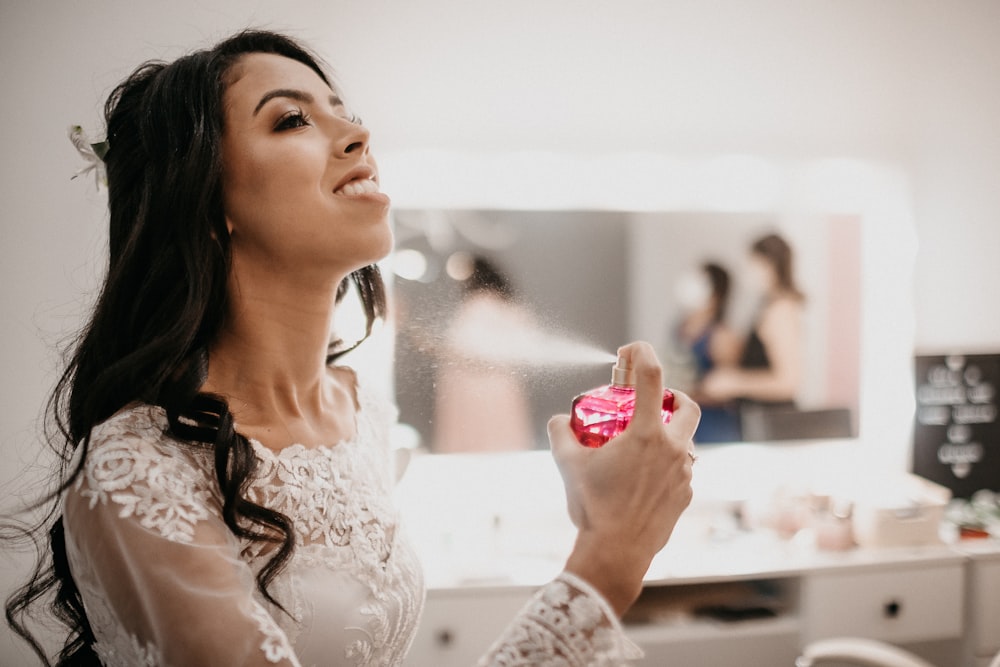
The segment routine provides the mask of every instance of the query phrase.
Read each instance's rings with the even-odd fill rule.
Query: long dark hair
[[[223,97],[231,67],[246,53],[272,53],[305,63],[330,85],[319,59],[288,37],[265,31],[245,31],[170,63],[148,62],[139,67],[110,94],[105,106],[108,146],[106,157],[110,219],[108,271],[92,316],[76,340],[67,365],[48,402],[46,439],[59,455],[58,488],[35,506],[48,508],[44,520],[21,533],[38,541],[39,558],[30,580],[7,599],[6,617],[13,630],[26,639],[45,664],[51,663],[25,623],[35,605],[49,601],[49,610],[68,628],[68,637],[58,657],[57,665],[99,665],[93,646],[95,639],[68,566],[58,497],[80,474],[88,449],[91,430],[130,403],[140,402],[164,407],[174,439],[200,447],[212,446],[225,523],[239,539],[274,544],[273,554],[256,578],[261,595],[280,607],[267,588],[287,562],[295,546],[291,518],[245,499],[244,492],[259,465],[248,439],[236,432],[226,399],[199,391],[207,376],[207,351],[227,316],[227,283],[232,255],[221,201]],[[357,270],[338,288],[338,301],[352,282],[358,290],[367,316],[367,334],[385,311],[384,285],[376,265]],[[327,362],[348,351],[332,343]]]
[[[752,244],[751,251],[765,260],[772,266],[776,274],[778,286],[798,300],[804,299],[804,295],[797,286],[794,277],[794,271],[793,252],[791,247],[783,237],[775,233],[771,233],[760,238]]]
[[[726,318],[729,304],[730,284],[730,276],[728,271],[719,264],[712,262],[704,262],[701,267],[709,279],[711,286],[711,294],[714,299],[713,308],[712,322],[717,324],[723,322]]]

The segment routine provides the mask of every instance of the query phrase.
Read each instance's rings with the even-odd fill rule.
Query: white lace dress
[[[390,405],[358,390],[357,436],[332,447],[307,448],[295,444],[277,453],[253,442],[262,469],[247,491],[253,500],[293,518],[296,548],[288,566],[274,580],[269,589],[286,611],[268,603],[257,591],[254,578],[270,554],[235,537],[223,523],[211,451],[168,437],[166,416],[162,409],[144,404],[124,410],[95,429],[83,472],[63,500],[68,560],[97,641],[95,649],[105,667],[268,665],[365,666],[401,664],[414,636],[425,597],[421,569],[398,524],[390,499],[392,478],[387,435],[393,414]],[[523,665],[555,667],[619,664],[642,653],[626,639],[607,603],[584,582],[565,573],[539,591],[478,664],[494,666]]]

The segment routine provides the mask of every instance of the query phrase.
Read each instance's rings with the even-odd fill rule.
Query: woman
[[[757,240],[751,247],[752,268],[755,282],[759,284],[764,294],[763,300],[756,322],[743,347],[738,367],[716,369],[707,375],[701,388],[707,398],[716,401],[740,400],[743,410],[793,405],[800,384],[801,366],[801,320],[804,296],[795,284],[793,266],[793,254],[790,245],[778,234],[769,234]]]
[[[7,601],[8,620],[30,641],[24,616],[40,597],[54,592],[53,612],[69,629],[58,665],[395,665],[401,662],[413,636],[423,600],[421,573],[390,506],[387,434],[390,406],[360,387],[352,370],[331,364],[345,348],[329,345],[335,306],[350,281],[359,291],[370,323],[384,312],[384,291],[374,262],[391,249],[387,196],[380,192],[367,130],[350,114],[315,58],[285,36],[247,31],[174,62],[144,64],[113,92],[106,106],[110,226],[110,265],[99,299],[50,404],[61,430],[62,486],[45,523],[50,542],[30,582]],[[670,427],[659,425],[660,368],[648,345],[633,344],[622,349],[641,377],[634,425],[614,445],[592,452],[575,444],[564,415],[549,424],[554,454],[565,479],[570,513],[580,532],[563,574],[540,591],[481,662],[490,665],[612,663],[631,654],[616,619],[638,595],[643,573],[690,499],[691,443],[699,409],[681,396]]]
[[[726,403],[714,401],[711,397],[702,395],[698,388],[705,377],[715,369],[733,366],[738,362],[741,346],[738,336],[727,323],[727,314],[730,290],[730,275],[726,269],[714,262],[706,262],[701,265],[701,275],[697,276],[698,281],[684,281],[680,284],[690,286],[682,289],[684,293],[682,300],[690,303],[689,310],[677,330],[677,339],[690,357],[694,367],[694,387],[693,398],[698,401],[702,411],[701,420],[695,438],[698,443],[739,441],[740,437],[739,413]]]
[[[736,335],[727,323],[727,315],[731,282],[729,272],[721,266],[713,262],[705,262],[700,267],[702,275],[698,276],[698,288],[690,290],[698,295],[691,294],[689,311],[678,329],[678,338],[690,348],[699,377],[716,367],[730,365],[737,361],[739,346]]]

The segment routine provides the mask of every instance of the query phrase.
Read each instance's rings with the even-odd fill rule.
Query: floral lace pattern
[[[304,628],[313,634],[336,634],[326,625],[332,605],[335,622],[342,622],[338,665],[400,665],[415,633],[423,602],[423,578],[416,557],[398,528],[397,513],[391,502],[392,476],[387,448],[390,408],[360,389],[356,436],[334,446],[307,448],[297,444],[276,452],[252,441],[260,468],[246,493],[254,501],[292,517],[297,548],[287,568],[269,586],[285,611],[262,599],[251,580],[271,556],[259,543],[234,543],[232,551],[246,565],[249,600],[243,601],[250,626],[256,630],[258,651],[268,664],[298,664],[300,647],[296,643]],[[169,438],[165,413],[158,407],[139,405],[122,412],[95,429],[87,461],[73,489],[78,504],[91,511],[112,511],[117,519],[138,523],[146,532],[168,542],[200,547],[199,529],[207,523],[221,521],[221,500],[215,488],[212,452]],[[143,635],[125,631],[86,557],[73,548],[69,558],[98,639],[95,648],[105,665],[166,665],[161,648]],[[75,531],[87,530],[82,521],[67,523],[68,542],[72,545]],[[334,600],[316,600],[316,595],[336,596],[338,589],[346,591],[343,608]],[[331,652],[308,662],[328,663]],[[315,609],[323,609],[325,618],[315,618]]]
[[[258,625],[258,630],[265,637],[260,647],[269,663],[277,663],[283,660],[294,659],[291,648],[281,630],[262,605],[254,605],[251,615]]]
[[[357,436],[334,447],[306,448],[298,444],[275,452],[252,440],[261,463],[260,478],[271,480],[271,484],[252,486],[248,495],[255,502],[295,517],[296,569],[320,569],[349,573],[367,588],[368,600],[359,610],[365,622],[351,629],[361,634],[346,647],[344,658],[356,665],[401,663],[409,647],[422,606],[422,573],[407,543],[397,538],[397,516],[390,499],[391,485],[385,448],[370,446],[378,437],[374,420],[359,420]],[[287,624],[286,632],[294,638],[309,606],[301,598],[301,589],[290,591],[296,624]],[[246,544],[244,551],[255,568],[264,565],[268,554],[257,544]],[[366,406],[377,403],[367,396],[359,399]]]
[[[73,572],[78,587],[83,595],[86,613],[92,627],[100,638],[93,648],[103,665],[134,665],[138,667],[157,667],[166,663],[152,642],[141,643],[135,635],[128,633],[118,621],[112,608],[102,596],[86,594],[98,588],[97,584],[87,575],[85,569],[84,573]],[[67,540],[67,555],[70,562],[81,562],[82,557],[76,549],[73,540]]]
[[[187,456],[190,466],[178,465],[174,458],[180,453],[172,447],[168,449],[153,444],[156,451],[153,456],[141,456],[135,445],[145,434],[165,432],[165,417],[157,419],[158,413],[152,409],[137,408],[129,413],[131,419],[122,419],[106,424],[104,436],[91,453],[76,486],[80,496],[88,500],[91,509],[100,504],[107,505],[109,501],[120,507],[119,518],[137,517],[143,527],[157,532],[170,541],[191,542],[196,523],[208,519],[213,494],[203,478],[208,461],[205,457]]]
[[[477,667],[612,667],[643,656],[642,651],[625,637],[617,618],[602,597],[587,584],[574,575],[564,572],[555,580],[539,591],[520,613],[515,621],[494,645],[489,653],[480,660]]]

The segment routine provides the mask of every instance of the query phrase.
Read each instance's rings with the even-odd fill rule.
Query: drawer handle
[[[447,629],[438,630],[435,636],[438,645],[442,647],[449,647],[453,643],[454,639],[452,632]]]
[[[885,617],[887,618],[894,619],[898,617],[902,610],[902,604],[897,600],[894,599],[884,604],[883,611]]]

